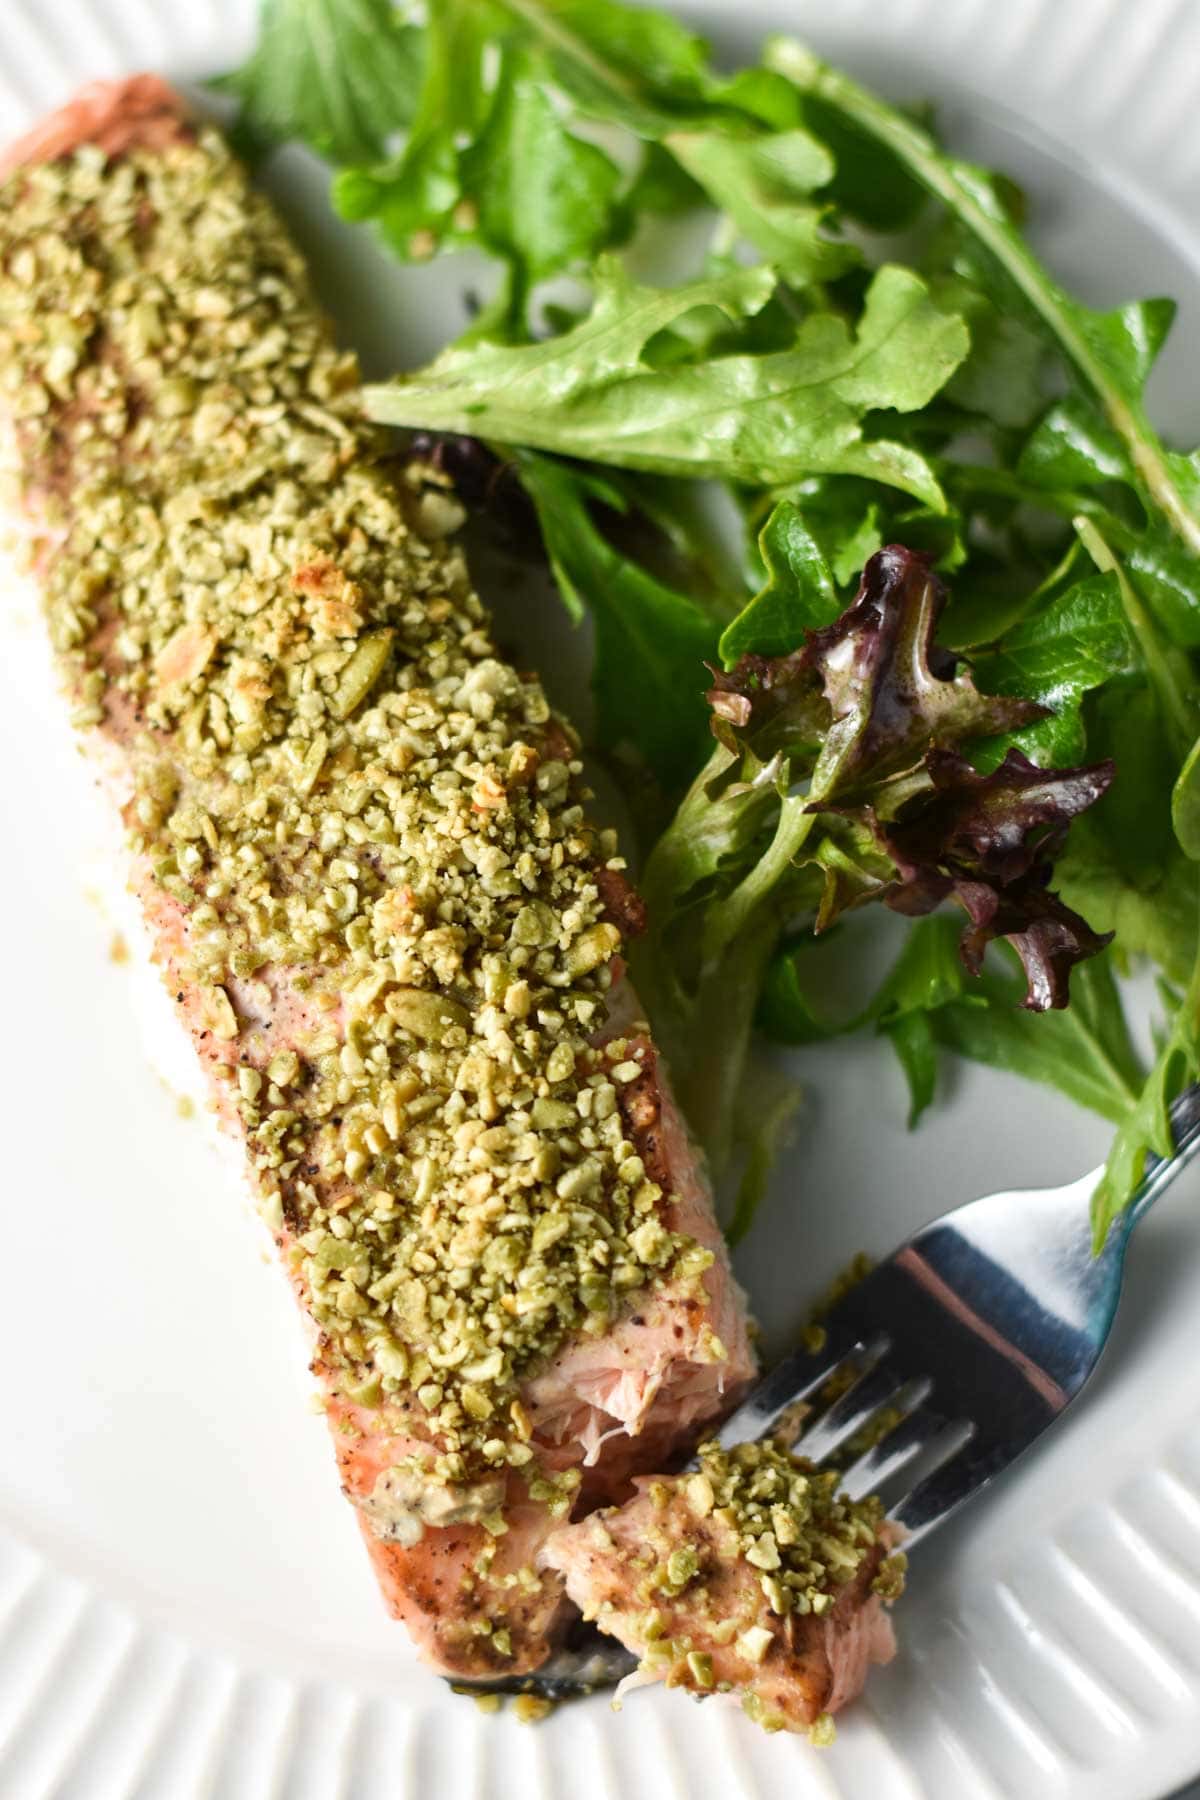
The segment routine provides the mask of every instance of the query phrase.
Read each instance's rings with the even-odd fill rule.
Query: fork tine
[[[921,1479],[934,1472],[963,1448],[973,1433],[973,1427],[966,1421],[948,1423],[943,1415],[928,1406],[918,1404],[905,1418],[846,1468],[842,1486],[853,1500],[889,1487],[895,1491],[900,1475],[909,1473],[908,1488],[896,1492],[896,1504]]]
[[[959,1428],[967,1433],[940,1466],[925,1476],[890,1511],[889,1516],[903,1528],[905,1535],[904,1548],[909,1548],[965,1500],[971,1497],[987,1478],[974,1464],[971,1458],[960,1454],[975,1433],[965,1420]]]
[[[717,1437],[726,1449],[770,1435],[790,1408],[814,1395],[849,1358],[859,1359],[869,1368],[886,1353],[890,1341],[880,1333],[864,1335],[849,1329],[830,1329],[819,1351],[800,1349],[787,1356],[761,1379],[748,1399],[726,1420]]]
[[[906,1407],[915,1407],[926,1398],[931,1385],[927,1379],[907,1384],[902,1374],[883,1360],[876,1367],[866,1369],[848,1390],[798,1438],[793,1451],[815,1463],[826,1461],[869,1424],[882,1408],[898,1401]]]

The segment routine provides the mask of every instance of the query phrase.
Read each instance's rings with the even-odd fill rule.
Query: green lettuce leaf
[[[860,254],[850,242],[832,240],[824,229],[831,211],[828,200],[814,203],[810,196],[831,182],[835,166],[827,150],[806,131],[797,128],[784,132],[735,137],[729,131],[671,132],[663,142],[717,207],[728,214],[748,242],[787,278],[802,285],[831,278],[860,260]]]
[[[760,312],[775,287],[768,269],[742,269],[668,290],[634,284],[613,258],[596,265],[596,297],[591,313],[570,331],[541,343],[513,347],[484,341],[448,350],[419,376],[363,390],[368,414],[381,423],[479,435],[502,444],[534,448],[626,467],[763,484],[784,483],[818,471],[867,474],[939,506],[941,491],[925,459],[903,444],[867,437],[864,422],[877,409],[913,410],[925,405],[963,359],[969,342],[962,321],[937,309],[920,279],[895,265],[876,272],[855,329],[835,312],[815,312],[800,322],[791,348],[759,354],[727,354],[659,369],[647,365],[645,353],[650,340],[699,307],[714,306],[732,318]]]
[[[425,259],[447,240],[470,239],[476,218],[458,213],[464,199],[460,165],[463,145],[472,143],[483,128],[493,102],[486,78],[488,45],[502,16],[490,0],[442,0],[430,12],[425,35],[426,67],[418,102],[402,150],[386,161],[342,158],[348,165],[334,179],[333,196],[336,207],[349,220],[374,222],[391,251],[403,258]],[[331,66],[337,67],[336,47],[330,53]]]
[[[587,259],[612,238],[612,217],[622,172],[605,152],[566,130],[531,57],[518,52],[505,55],[496,94],[483,131],[460,160],[460,182],[477,214],[476,232],[482,245],[516,265],[523,289],[577,261]]]
[[[715,655],[720,626],[717,618],[688,595],[671,588],[621,552],[604,535],[594,515],[597,505],[624,513],[627,502],[621,490],[595,476],[533,453],[520,458],[521,482],[535,505],[548,557],[563,597],[580,618],[586,610],[594,620],[595,652],[593,675],[598,740],[609,749],[633,748],[645,758],[668,791],[680,788],[699,762],[707,734],[704,662]]]
[[[991,755],[1014,744],[1043,766],[1081,760],[1088,746],[1082,711],[1083,695],[1136,668],[1138,660],[1115,576],[1109,573],[1082,578],[1011,629],[994,652],[974,658],[975,683],[986,693],[1025,697],[1050,709],[1050,715],[1000,740]]]
[[[367,161],[385,156],[393,133],[408,125],[416,112],[425,56],[424,32],[414,19],[418,8],[391,0],[261,0],[258,42],[248,61],[215,84],[241,103],[236,130],[239,141],[264,147],[298,137],[322,155],[336,162]]]
[[[842,608],[829,566],[800,509],[791,500],[783,500],[773,509],[759,536],[758,547],[766,578],[760,590],[725,629],[719,643],[719,655],[728,669],[744,654],[750,652],[768,656],[784,654],[802,642],[805,631],[829,625]]]
[[[723,85],[710,69],[708,45],[667,13],[611,0],[499,0],[511,25],[516,25],[546,53],[555,81],[586,116],[606,120],[653,140],[679,124],[695,122],[716,102]]]

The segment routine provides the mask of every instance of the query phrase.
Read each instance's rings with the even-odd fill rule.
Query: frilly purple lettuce
[[[1013,732],[1046,714],[1036,702],[979,693],[969,672],[934,641],[946,591],[924,555],[892,544],[869,559],[855,600],[831,626],[809,633],[804,647],[779,657],[744,656],[730,673],[716,672],[709,697],[717,739],[759,770],[774,761],[780,787],[809,781],[809,812],[826,816],[828,831],[807,841],[804,858],[823,868],[825,888],[816,927],[823,930],[844,909],[877,898],[898,912],[917,916],[954,897],[969,916],[959,949],[966,968],[977,974],[988,941],[1006,937],[1019,954],[1027,976],[1026,1007],[1038,1011],[1067,1005],[1070,968],[1109,942],[1056,896],[1048,885],[1070,821],[1104,795],[1116,773],[1111,761],[1069,769],[1041,769],[1014,747],[990,774],[979,774],[963,751],[971,743]]]

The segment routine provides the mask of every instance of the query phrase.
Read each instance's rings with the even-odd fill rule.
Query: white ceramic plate
[[[5,1349],[0,1370],[0,1792],[6,1800],[191,1800],[369,1800],[771,1800],[777,1795],[874,1800],[1159,1796],[1200,1769],[1200,1407],[1192,1371],[1200,1270],[1196,1183],[1160,1207],[1139,1240],[1116,1342],[1093,1393],[1060,1435],[920,1556],[900,1619],[903,1652],[847,1718],[832,1753],[756,1733],[729,1711],[641,1693],[615,1718],[603,1698],[564,1710],[537,1730],[481,1715],[415,1666],[400,1628],[385,1620],[318,1421],[307,1414],[301,1335],[229,1162],[203,1120],[178,1116],[192,1064],[143,955],[104,810],[61,714],[33,601],[14,590],[0,601],[0,917],[10,1024],[0,1043],[6,1145],[0,1287]],[[1163,424],[1200,439],[1200,392],[1192,378],[1200,336],[1200,10],[1188,0],[746,0],[735,32],[716,0],[701,15],[736,50],[753,30],[789,25],[898,97],[933,96],[956,146],[1003,163],[1031,187],[1036,234],[1059,273],[1099,302],[1164,290],[1181,298],[1181,322],[1153,391]],[[1017,1080],[966,1070],[929,1124],[907,1137],[898,1080],[882,1050],[868,1043],[810,1060],[800,1138],[739,1266],[776,1343],[815,1292],[857,1248],[881,1249],[943,1207],[996,1186],[1060,1181],[1100,1159],[1104,1127]],[[236,61],[252,35],[251,0],[5,0],[0,10],[0,136],[7,137],[85,77],[144,66],[192,77]],[[376,369],[422,360],[450,329],[464,276],[460,266],[401,272],[325,215],[320,175],[296,158],[279,171],[279,188],[348,328]],[[552,613],[532,636],[558,696],[577,691],[582,656]],[[118,931],[133,948],[127,964],[107,955]],[[500,597],[515,630],[529,613]]]

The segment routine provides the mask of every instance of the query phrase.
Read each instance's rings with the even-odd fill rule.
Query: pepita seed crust
[[[621,872],[614,837],[589,823],[574,739],[552,715],[541,686],[502,661],[451,533],[463,512],[432,471],[404,465],[357,413],[355,360],[335,347],[281,224],[216,134],[202,129],[167,147],[108,159],[95,147],[11,175],[0,190],[0,406],[10,419],[9,505],[44,521],[34,552],[54,640],[83,728],[125,721],[133,783],[125,812],[137,859],[186,921],[185,975],[200,987],[218,1075],[246,1134],[261,1204],[320,1332],[320,1359],[335,1390],[423,1445],[421,1473],[449,1483],[532,1462],[517,1385],[572,1333],[601,1333],[637,1289],[702,1277],[712,1254],[664,1226],[664,1190],[647,1175],[622,1109],[622,1090],[640,1071],[641,1039],[598,1044],[622,934],[600,891]],[[292,1011],[278,1019],[284,977]]]

